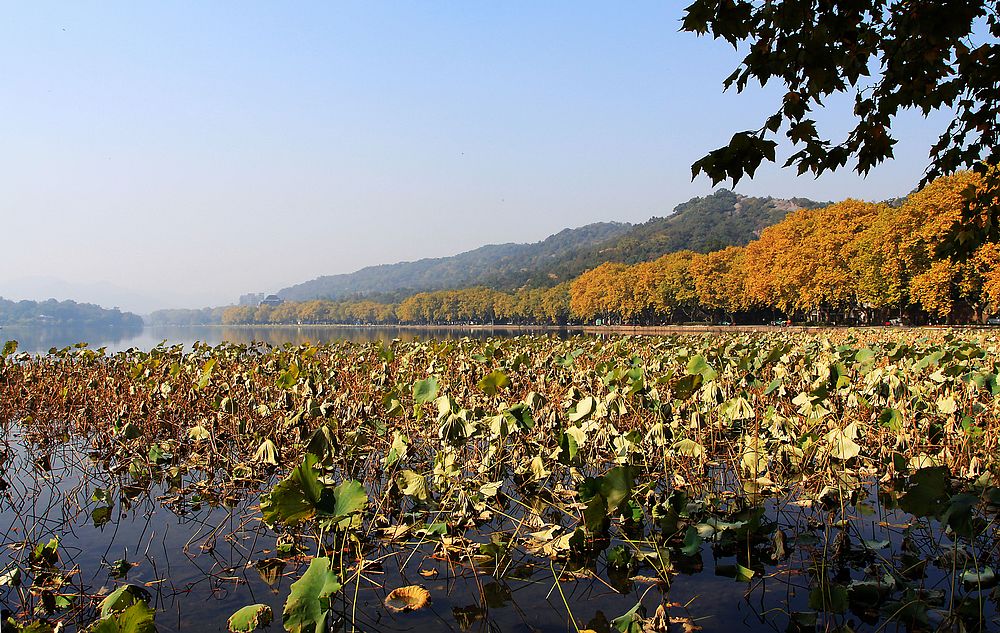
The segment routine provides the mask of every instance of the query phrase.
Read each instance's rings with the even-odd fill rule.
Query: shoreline
[[[232,324],[206,324],[202,325],[146,325],[145,328],[189,328],[202,327],[213,328],[295,330],[302,329],[316,329],[356,331],[371,330],[406,330],[452,332],[522,332],[526,334],[553,332],[570,332],[595,335],[600,334],[626,334],[654,336],[658,335],[710,333],[714,334],[780,332],[820,332],[830,330],[857,330],[861,331],[882,330],[892,331],[913,330],[926,330],[930,331],[955,330],[987,331],[994,328],[986,325],[934,325],[912,326],[860,325],[793,325],[789,326],[755,325],[659,325],[655,326],[623,325],[506,325],[486,324],[458,325],[440,324],[419,325],[415,324]]]

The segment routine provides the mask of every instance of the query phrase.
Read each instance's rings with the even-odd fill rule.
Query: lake
[[[358,343],[399,339],[404,341],[436,339],[485,338],[493,336],[511,336],[528,333],[522,330],[499,327],[494,328],[476,327],[434,328],[303,326],[150,326],[132,330],[95,326],[88,327],[72,326],[48,327],[23,326],[8,326],[0,330],[0,341],[17,340],[19,344],[18,351],[44,355],[52,348],[63,348],[85,341],[92,350],[104,347],[111,353],[132,348],[148,350],[161,343],[190,345],[199,342],[215,345],[224,342],[243,343],[262,342],[277,346],[285,344],[321,343],[345,340]],[[545,332],[563,338],[580,330],[566,329]]]
[[[314,563],[321,560],[343,583],[324,608],[335,631],[681,632],[996,630],[999,624],[1000,492],[987,469],[995,469],[995,414],[934,429],[935,438],[905,413],[914,386],[928,389],[939,415],[993,403],[993,391],[965,389],[962,374],[995,381],[993,357],[974,343],[950,337],[903,346],[870,331],[866,340],[821,347],[817,338],[782,333],[670,339],[525,337],[502,341],[424,342],[266,350],[222,347],[186,355],[175,350],[133,351],[103,359],[77,352],[0,365],[0,606],[23,622],[43,615],[75,632],[93,622],[100,598],[129,583],[145,596],[161,633],[225,632],[229,615],[249,604],[267,605],[275,615],[274,632]],[[279,333],[278,344],[367,331],[326,328],[151,328],[133,335],[134,346],[147,348],[174,333],[173,342],[240,336],[248,341]],[[395,613],[385,605],[391,590],[415,584],[427,588],[432,604],[412,613]],[[797,417],[793,406],[804,388],[830,408]],[[938,465],[926,452],[942,443],[954,449],[955,468]],[[413,335],[421,331],[372,329],[369,336]],[[885,389],[868,379],[890,365]],[[660,611],[674,626],[653,625]],[[938,385],[957,387],[939,400]],[[748,386],[746,367],[758,375]]]

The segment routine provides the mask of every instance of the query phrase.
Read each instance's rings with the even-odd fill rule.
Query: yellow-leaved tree
[[[703,309],[725,315],[731,315],[736,312],[748,309],[751,305],[751,296],[747,289],[747,275],[745,266],[746,248],[732,246],[721,250],[695,256],[692,260],[689,268],[698,303]]]
[[[849,199],[820,209],[800,210],[789,214],[783,221],[764,230],[759,239],[750,243],[745,250],[746,288],[751,302],[776,308],[787,313],[849,309],[857,303],[857,290],[850,264],[854,242],[886,206]]]
[[[591,320],[614,313],[619,314],[618,310],[622,307],[626,293],[622,291],[622,279],[629,267],[622,263],[608,262],[583,273],[573,281],[570,287],[570,309],[572,314],[583,320]]]

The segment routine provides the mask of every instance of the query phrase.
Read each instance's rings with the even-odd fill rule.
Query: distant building
[[[284,300],[274,294],[270,294],[260,301],[258,305],[261,306],[279,306],[283,304]]]
[[[238,305],[243,306],[255,306],[259,305],[261,300],[265,297],[265,293],[249,293],[240,296],[239,298]]]

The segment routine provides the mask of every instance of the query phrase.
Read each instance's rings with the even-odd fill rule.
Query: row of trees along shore
[[[945,254],[942,247],[959,223],[970,193],[982,183],[978,174],[962,172],[935,180],[897,205],[848,199],[819,209],[793,211],[781,222],[763,230],[757,239],[742,247],[735,246],[703,254],[690,251],[671,252],[654,261],[630,265],[608,262],[586,272],[573,280],[547,289],[527,288],[508,293],[480,287],[417,293],[397,303],[317,300],[270,306],[226,308],[221,319],[225,324],[296,323],[446,324],[451,323],[539,324],[595,323],[650,325],[700,321],[757,323],[779,318],[826,323],[876,324],[897,318],[909,323],[979,323],[1000,306],[1000,244],[982,243],[969,258],[959,259]]]

